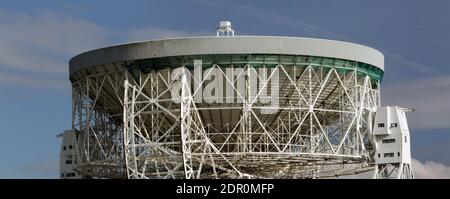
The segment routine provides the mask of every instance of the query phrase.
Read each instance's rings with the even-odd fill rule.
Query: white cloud
[[[416,111],[412,113],[407,113],[408,122],[411,130],[418,129],[431,129],[450,128],[450,123],[448,119],[450,116],[450,105],[449,101],[450,97],[450,78],[449,74],[444,76],[435,76],[426,78],[410,80],[382,86],[382,104],[387,105],[397,105],[415,108]]]
[[[412,167],[414,174],[415,179],[450,179],[450,166],[447,166],[441,163],[436,162],[432,161],[427,161],[423,163],[415,159],[412,159]],[[373,175],[373,171],[369,171],[371,172],[367,172],[355,175],[345,176],[339,177],[339,179],[371,179]]]
[[[105,46],[109,41],[105,38],[115,30],[108,30],[94,23],[84,20],[70,17],[59,14],[47,13],[13,13],[0,9],[0,85],[17,85],[38,88],[65,89],[69,83],[68,78],[68,62],[70,58],[85,51]],[[134,41],[174,37],[204,35],[211,35],[211,33],[198,31],[194,32],[167,29],[156,27],[146,27],[148,28],[136,29],[127,31],[122,39],[128,42]]]
[[[67,59],[68,57],[104,43],[103,33],[103,29],[93,23],[60,15],[44,13],[42,14],[22,14],[10,13],[4,11],[0,13],[0,31],[1,35],[0,40],[0,64],[4,66],[31,71],[53,73],[62,73],[67,71]]]
[[[444,165],[444,164],[432,161],[427,161],[424,163],[414,159],[412,161],[412,167],[414,172],[415,178],[420,179],[450,179],[450,166]]]
[[[435,161],[427,161],[424,163],[414,159],[412,161],[412,166],[415,176],[415,178],[420,179],[450,179],[450,166],[447,166],[441,163],[433,162]]]
[[[181,37],[193,36],[208,35],[212,35],[212,33],[204,32],[200,31],[196,32],[192,32],[177,30],[168,29],[157,27],[146,27],[148,28],[134,29],[130,31],[127,39],[125,39],[129,42],[132,42],[148,40],[153,39],[170,38]]]
[[[70,84],[68,80],[62,78],[54,77],[46,78],[45,76],[37,75],[29,75],[9,73],[0,71],[0,85],[15,86],[22,86],[29,87],[37,89],[45,88],[48,89],[54,89],[60,91],[66,92],[70,91],[70,87],[69,86]]]
[[[18,83],[22,85],[27,85],[35,86],[37,82],[38,85],[55,87],[54,83],[63,83],[61,76],[67,77],[68,69],[68,61],[70,57],[85,50],[98,47],[105,43],[103,28],[87,21],[72,18],[56,14],[46,13],[25,14],[21,13],[11,13],[0,9],[0,69],[2,69],[0,76],[2,77],[1,84],[8,83]]]

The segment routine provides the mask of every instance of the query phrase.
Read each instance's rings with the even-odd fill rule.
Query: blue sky
[[[89,1],[85,0],[69,1],[44,0],[34,1],[0,1],[0,171],[0,178],[56,178],[58,174],[58,156],[60,143],[56,135],[71,126],[71,94],[67,62],[73,56],[86,50],[119,43],[167,37],[198,35],[214,35],[218,21],[224,19],[231,20],[238,35],[280,35],[324,38],[353,42],[374,47],[385,54],[385,77],[382,84],[382,103],[386,105],[402,105],[416,108],[416,112],[408,114],[412,139],[412,150],[415,167],[419,171],[435,173],[420,173],[419,177],[450,177],[450,11],[450,0],[425,1],[397,0],[356,0],[266,1],[211,1],[203,0],[181,1],[119,1],[105,0]]]

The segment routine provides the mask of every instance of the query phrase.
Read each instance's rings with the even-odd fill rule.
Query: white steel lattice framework
[[[379,82],[373,82],[369,76],[360,75],[357,68],[343,70],[338,67],[309,64],[299,66],[253,67],[250,63],[241,68],[235,68],[231,65],[221,66],[215,64],[206,71],[202,81],[198,81],[192,71],[184,67],[153,70],[147,73],[141,72],[133,75],[124,69],[85,77],[73,84],[73,129],[77,130],[77,157],[79,165],[77,171],[85,176],[125,178],[318,178],[354,174],[373,169],[372,161],[373,145],[371,135],[374,112],[380,103]],[[195,97],[200,87],[205,87],[212,76],[222,78],[225,85],[235,91],[234,103],[212,103],[196,102]],[[264,94],[279,91],[278,107],[267,106],[264,102]],[[179,101],[173,101],[171,91],[181,84]],[[245,79],[244,89],[237,84],[238,79]],[[258,81],[258,87],[251,87],[251,81]],[[235,69],[232,76],[227,75],[228,69]],[[188,83],[187,79],[192,80],[193,87]],[[269,110],[270,114],[261,114]]]
[[[72,86],[73,94],[72,99],[73,103],[72,116],[72,128],[76,133],[75,141],[76,155],[74,163],[79,166],[75,170],[86,177],[92,176],[110,178],[123,178],[125,173],[124,166],[122,141],[123,131],[122,124],[123,96],[118,93],[123,93],[123,84],[117,84],[124,81],[126,73],[122,71],[106,73],[100,73],[95,75],[87,76],[73,83]]]
[[[72,83],[73,102],[72,129],[75,133],[75,170],[84,177],[107,178],[320,178],[354,174],[376,169],[378,176],[392,175],[402,167],[394,164],[376,165],[377,146],[383,146],[383,136],[374,137],[375,112],[380,105],[380,83],[384,73],[384,57],[378,50],[345,42],[297,37],[253,36],[206,37],[164,39],[112,46],[86,52],[72,58],[69,63],[70,78]],[[395,170],[385,170],[383,166],[393,166]],[[401,169],[405,173],[411,170]]]
[[[388,178],[395,179],[413,179],[414,177],[413,171],[411,167],[411,164],[401,163],[391,163],[393,164],[389,164],[377,165],[375,166],[374,177],[374,179],[390,179]]]

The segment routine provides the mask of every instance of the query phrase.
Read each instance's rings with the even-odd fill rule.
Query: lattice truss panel
[[[414,174],[410,164],[400,163],[391,163],[393,164],[389,164],[377,165],[375,167],[374,174],[374,178],[377,179],[414,179]]]
[[[354,174],[372,169],[373,140],[371,136],[373,113],[380,104],[379,82],[372,82],[370,78],[356,69],[318,66],[314,65],[292,66],[287,67],[280,65],[270,68],[254,68],[250,64],[242,68],[214,65],[206,70],[200,80],[193,69],[189,70],[184,67],[156,70],[145,73],[141,72],[131,74],[125,71],[104,73],[84,78],[73,84],[73,125],[78,131],[77,141],[79,166],[78,171],[86,175],[101,177],[158,178],[315,178]],[[226,89],[234,91],[234,96],[221,96],[216,93],[226,92],[217,85],[211,87],[211,80],[220,80]],[[209,88],[217,95],[210,97],[196,98],[201,92],[200,88],[205,89]],[[277,93],[276,106],[267,102]],[[175,101],[172,93],[175,88],[178,92]],[[237,82],[244,79],[244,84]]]
[[[72,84],[72,99],[73,103],[72,116],[72,129],[76,130],[77,134],[75,143],[76,152],[75,164],[80,165],[75,169],[83,175],[110,178],[123,178],[126,176],[124,168],[123,135],[123,95],[124,91],[123,82],[125,81],[127,73],[124,70],[111,73],[101,73],[83,78]]]

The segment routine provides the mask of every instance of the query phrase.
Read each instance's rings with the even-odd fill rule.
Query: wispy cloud
[[[325,36],[333,38],[345,39],[349,39],[349,37],[343,34],[338,33],[330,30],[322,26],[317,25],[306,21],[304,19],[293,17],[289,15],[281,14],[268,10],[263,9],[253,5],[246,5],[242,4],[236,5],[228,1],[217,1],[195,0],[199,4],[206,5],[230,14],[231,15],[245,15],[255,19],[261,21],[265,22],[269,24],[283,26],[298,31],[299,34],[305,34],[312,35]]]
[[[418,74],[435,75],[439,75],[438,71],[434,68],[428,65],[417,62],[410,59],[408,59],[396,53],[385,50],[383,50],[383,54],[384,54],[386,61],[391,65],[387,65],[385,71],[390,73],[392,73],[387,75],[393,76],[400,77],[408,73]]]
[[[0,32],[2,36],[0,38],[0,62],[3,66],[12,67],[19,69],[35,71],[40,71],[52,73],[61,73],[67,71],[66,62],[65,58],[72,55],[105,43],[103,35],[104,30],[100,27],[90,22],[59,15],[46,13],[30,14],[24,14],[10,13],[5,11],[0,14]]]
[[[17,74],[5,72],[0,71],[0,85],[13,86],[23,86],[36,89],[43,89],[41,88],[57,90],[62,92],[66,92],[70,91],[69,83],[67,79],[56,77],[51,77],[47,78],[41,75]]]
[[[126,39],[127,42],[131,42],[149,40],[153,39],[170,38],[181,37],[194,36],[198,36],[211,35],[211,32],[205,32],[201,31],[193,32],[178,30],[169,29],[158,27],[145,27],[147,28],[134,29],[130,30]]]
[[[450,104],[448,100],[450,99],[450,75],[446,75],[442,76],[436,76],[425,78],[409,80],[385,85],[382,86],[382,103],[385,105],[398,105],[415,108],[415,112],[407,114],[408,122],[412,130],[419,129],[435,129],[450,128],[450,123],[448,119],[450,116]]]
[[[66,76],[68,71],[68,59],[72,56],[85,50],[96,47],[105,43],[104,34],[104,29],[90,22],[56,14],[46,13],[35,13],[31,14],[17,13],[13,13],[2,10],[0,12],[0,76],[2,76],[1,84],[10,83],[18,83],[22,85],[36,86],[36,83],[43,87],[59,87],[54,85],[56,82],[63,83],[61,76]]]
[[[227,8],[231,11],[237,13],[244,13],[253,17],[269,23],[280,25],[304,31],[310,33],[329,33],[328,29],[312,24],[308,23],[300,19],[291,17],[287,15],[282,15],[249,5],[240,5],[235,7],[228,6],[224,7]],[[335,34],[337,33],[332,33]]]
[[[65,16],[60,14],[48,13],[13,13],[0,9],[0,85],[14,85],[25,86],[34,88],[55,89],[67,89],[68,81],[68,60],[73,56],[84,51],[102,47],[108,43],[108,33],[116,30],[110,30],[101,26],[86,20]],[[120,40],[127,42],[173,37],[204,35],[211,35],[210,33],[204,32],[192,32],[168,29],[157,27],[147,27],[145,28],[128,30]]]

